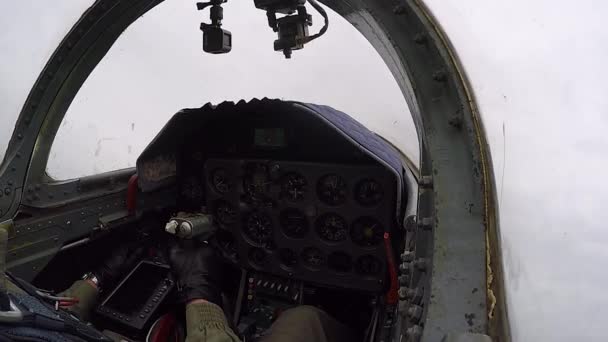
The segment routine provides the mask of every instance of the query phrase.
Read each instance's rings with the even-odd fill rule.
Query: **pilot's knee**
[[[324,311],[314,306],[308,305],[302,305],[286,310],[282,315],[296,316],[302,319],[306,319],[317,318],[320,316],[325,315]]]
[[[281,325],[292,326],[296,325],[301,328],[308,329],[312,327],[322,326],[324,321],[326,320],[327,314],[322,310],[316,307],[307,305],[302,305],[287,310],[282,313],[277,320],[277,325]]]

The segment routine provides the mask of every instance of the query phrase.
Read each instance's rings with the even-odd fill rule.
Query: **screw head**
[[[432,187],[433,183],[433,181],[432,176],[427,176],[429,175],[421,177],[421,178],[419,182],[419,185],[425,188],[427,188]]]
[[[408,262],[413,260],[414,258],[414,254],[412,251],[406,250],[401,255],[401,260],[404,262]]]
[[[456,113],[448,120],[448,124],[456,129],[460,130],[461,129],[463,125],[463,121],[460,113]]]
[[[407,300],[407,288],[403,287],[400,287],[398,291],[398,295],[400,300]]]
[[[424,230],[431,230],[433,226],[433,219],[429,217],[426,217],[419,220],[418,224],[419,228],[423,229]]]
[[[406,7],[402,5],[397,5],[393,10],[394,14],[401,15],[406,13]]]
[[[421,288],[418,287],[414,289],[408,289],[407,294],[409,300],[414,303],[420,303],[418,302],[422,299],[423,293],[423,292]]]
[[[426,35],[422,33],[419,33],[415,35],[414,40],[417,44],[422,44],[426,43],[427,39]]]
[[[410,269],[412,265],[412,263],[410,262],[403,262],[403,263],[399,265],[399,271],[403,274],[408,274],[410,273]]]
[[[421,338],[422,334],[422,328],[418,325],[414,325],[406,330],[406,335],[413,341],[417,341]]]
[[[424,258],[418,258],[414,263],[416,267],[420,270],[426,270],[427,266],[427,260]]]
[[[411,305],[408,309],[407,313],[408,317],[414,321],[418,322],[422,317],[423,312],[423,308],[417,305]]]
[[[443,70],[439,70],[434,72],[432,77],[433,77],[434,80],[439,82],[443,82],[447,81],[447,73]]]

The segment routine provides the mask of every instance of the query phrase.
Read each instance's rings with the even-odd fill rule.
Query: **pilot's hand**
[[[144,248],[125,245],[122,245],[112,252],[111,256],[106,259],[99,268],[92,273],[97,277],[98,285],[101,289],[106,289],[110,288],[116,284],[124,274],[126,272],[132,269],[141,258],[144,252]]]
[[[215,250],[206,244],[198,243],[194,243],[194,241],[183,241],[178,244],[171,246],[169,252],[169,257],[173,272],[177,278],[178,286],[178,300],[183,303],[188,303],[197,300],[205,300],[221,306],[221,291],[219,287],[221,274],[221,263],[215,252]]]

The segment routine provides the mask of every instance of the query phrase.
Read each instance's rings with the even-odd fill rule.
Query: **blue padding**
[[[367,150],[377,157],[381,159],[398,174],[402,173],[403,167],[402,162],[399,156],[399,152],[373,132],[368,129],[360,123],[348,115],[340,111],[328,106],[305,103],[296,103],[302,105],[319,114],[324,118]]]
[[[403,184],[403,171],[404,167],[398,151],[384,140],[347,114],[328,106],[296,102],[292,102],[296,105],[300,105],[317,114],[358,144],[365,150],[386,164],[389,168],[393,170],[397,181],[397,194],[396,217],[400,220],[402,200]]]

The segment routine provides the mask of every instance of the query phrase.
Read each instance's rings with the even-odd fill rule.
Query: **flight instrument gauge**
[[[300,174],[294,172],[286,174],[281,180],[281,198],[286,199],[293,202],[297,202],[303,200],[306,189],[307,183],[306,179]]]
[[[336,214],[332,213],[328,213],[321,216],[317,219],[315,228],[317,233],[323,240],[331,242],[338,242],[342,241],[346,239],[348,233],[347,228],[347,224],[344,218]]]
[[[290,268],[295,267],[298,263],[298,257],[296,253],[291,249],[286,248],[284,249],[279,250],[279,257],[281,262],[285,267]]]
[[[191,201],[198,201],[202,200],[203,195],[200,180],[196,177],[188,177],[183,182],[180,187],[181,195],[185,198]]]
[[[238,256],[236,242],[234,236],[229,232],[225,230],[218,230],[215,236],[215,238],[221,252],[228,258],[232,260],[236,260]]]
[[[220,200],[215,203],[215,217],[221,224],[228,225],[235,223],[237,219],[237,212],[233,205],[223,200]]]
[[[243,178],[243,189],[248,200],[252,202],[264,202],[268,199],[272,182],[269,173],[267,165],[260,163],[250,163],[245,166],[245,175]]]
[[[305,265],[315,269],[319,268],[325,264],[325,256],[322,251],[317,248],[310,247],[303,250],[301,254],[303,262]]]
[[[332,252],[328,257],[328,267],[333,270],[337,272],[343,273],[350,272],[352,268],[352,260],[351,256],[343,252]]]
[[[329,174],[324,176],[318,181],[317,188],[317,194],[320,200],[327,204],[332,206],[336,206],[341,204],[345,202],[346,197],[347,187],[345,180],[341,176],[334,174]]]
[[[220,194],[224,194],[228,192],[232,189],[233,184],[226,170],[222,168],[219,168],[212,171],[211,177],[211,181],[213,189]]]
[[[355,188],[355,199],[360,205],[368,207],[377,205],[382,201],[384,193],[381,185],[376,181],[372,179],[364,179],[357,184]]]
[[[371,217],[361,217],[353,222],[351,230],[351,237],[352,241],[359,245],[363,247],[369,247],[374,246],[381,242],[383,238],[384,232],[382,226],[378,221]]]
[[[382,269],[382,266],[380,261],[374,257],[370,255],[366,255],[357,259],[355,266],[356,271],[360,274],[370,276],[376,275],[380,273]]]
[[[252,248],[250,251],[248,256],[249,258],[250,263],[256,266],[263,266],[267,263],[268,259],[268,255],[267,252],[260,248]]]
[[[262,213],[254,212],[249,215],[245,220],[243,228],[245,234],[252,242],[260,244],[265,244],[271,240],[273,231],[272,227],[272,223],[270,219],[267,215]]]
[[[289,208],[282,211],[280,215],[280,222],[282,230],[288,237],[295,238],[303,238],[307,234],[309,225],[306,216],[298,209]]]

